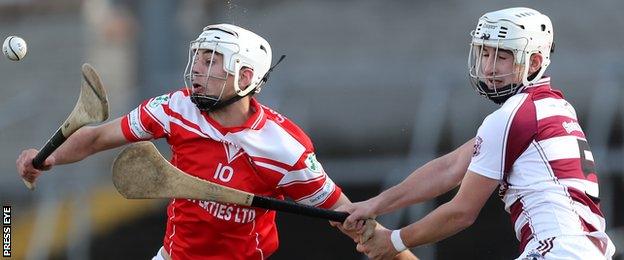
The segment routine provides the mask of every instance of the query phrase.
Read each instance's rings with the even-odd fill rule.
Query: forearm
[[[372,199],[376,215],[381,215],[414,204],[429,200],[446,192],[457,186],[460,181],[455,178],[449,178],[439,175],[445,175],[446,170],[443,163],[439,158],[424,165],[413,172],[403,181],[397,185],[390,188]]]
[[[451,190],[459,185],[465,173],[470,161],[473,140],[470,140],[460,147],[451,153],[431,161],[414,171],[403,181],[397,185],[383,192],[379,195],[371,199],[374,210],[377,215],[388,213],[400,208],[432,199]]]
[[[66,164],[79,161],[97,152],[113,148],[127,143],[119,126],[120,118],[99,126],[87,126],[81,128],[75,132],[51,155],[55,157],[55,164]]]
[[[439,241],[455,234],[470,226],[474,222],[475,218],[462,209],[461,206],[449,202],[442,205],[422,219],[402,229],[400,234],[405,245],[410,248]]]
[[[55,157],[55,164],[59,165],[71,163],[79,161],[96,152],[94,145],[96,137],[95,136],[95,131],[90,127],[83,127],[74,133],[51,155]]]
[[[333,210],[343,205],[351,204],[351,202],[348,198],[344,193],[342,193],[339,198],[330,209]]]

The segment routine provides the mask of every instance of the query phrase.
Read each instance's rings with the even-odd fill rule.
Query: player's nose
[[[494,59],[489,58],[483,61],[484,64],[482,64],[483,72],[486,76],[492,76],[496,74],[496,63]]]

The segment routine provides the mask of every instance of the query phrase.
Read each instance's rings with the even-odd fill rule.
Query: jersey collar
[[[520,92],[524,92],[529,89],[543,87],[541,86],[546,86],[550,87],[550,77],[548,76],[544,76],[536,82],[528,86],[523,86],[523,87],[520,91]]]
[[[259,102],[253,97],[250,100],[250,107],[254,112],[247,120],[244,124],[240,126],[230,127],[225,127],[223,126],[211,117],[206,115],[205,116],[209,123],[219,130],[224,135],[229,132],[233,133],[234,132],[238,132],[246,129],[257,130],[261,129],[265,125],[267,117],[266,113]]]

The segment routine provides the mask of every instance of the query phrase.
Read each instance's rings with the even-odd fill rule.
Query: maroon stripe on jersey
[[[551,89],[550,85],[545,85],[538,87],[534,88],[530,88],[526,90],[527,93],[531,93],[534,101],[535,101],[547,98],[561,99],[565,98],[564,97],[561,91],[557,90]]]
[[[522,203],[520,199],[517,199],[510,207],[510,215],[512,224],[515,224],[518,217],[522,214],[524,205]]]
[[[541,141],[547,139],[555,137],[568,136],[575,136],[584,139],[586,138],[584,133],[581,131],[575,130],[569,133],[567,131],[564,127],[564,124],[568,124],[572,123],[574,124],[578,124],[577,120],[564,116],[552,116],[539,120],[537,124],[539,131],[536,137],[536,141]]]
[[[526,246],[533,236],[533,233],[530,227],[529,223],[527,223],[521,228],[520,235],[520,239],[519,250],[521,254],[524,250]]]
[[[592,200],[586,193],[572,187],[567,187],[568,192],[573,201],[575,201],[587,206],[588,206],[593,213],[600,216],[604,218],[604,217],[598,205],[593,202]]]
[[[531,100],[530,96],[525,99],[516,112],[513,117],[506,140],[504,168],[505,177],[510,171],[512,166],[516,160],[527,148],[531,142],[533,140],[537,130],[536,115],[535,106]]]
[[[568,159],[561,159],[548,162],[553,170],[555,176],[559,179],[564,179],[575,178],[590,181],[597,183],[597,179],[586,178],[583,172],[580,158],[572,158]]]
[[[581,217],[579,215],[579,218],[583,227],[583,230],[589,232],[594,232],[598,230],[592,225],[587,222]]]

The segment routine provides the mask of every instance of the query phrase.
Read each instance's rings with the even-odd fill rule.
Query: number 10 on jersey
[[[215,171],[213,178],[219,180],[223,182],[228,182],[232,179],[234,172],[233,168],[227,165],[223,165],[222,163],[219,163],[217,168]]]

